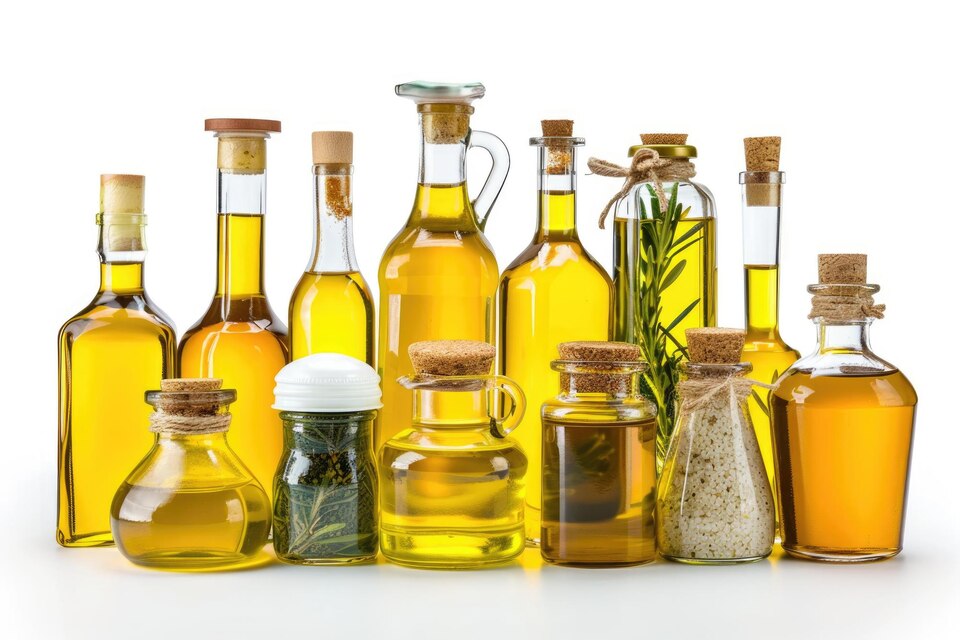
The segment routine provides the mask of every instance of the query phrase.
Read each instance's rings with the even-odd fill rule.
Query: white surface
[[[958,567],[956,336],[957,215],[956,19],[941,12],[949,3],[658,3],[456,3],[428,0],[414,4],[313,3],[289,10],[274,2],[163,3],[154,10],[135,3],[6,3],[0,23],[2,142],[0,157],[5,228],[0,237],[3,282],[0,426],[0,542],[8,555],[0,573],[0,634],[6,638],[437,637],[693,637],[942,637],[955,634],[960,594]],[[513,170],[487,227],[502,268],[527,244],[535,222],[535,153],[526,146],[542,118],[573,117],[591,155],[621,161],[639,131],[688,131],[699,150],[698,177],[718,197],[722,324],[742,323],[739,205],[742,136],[780,134],[787,177],[784,223],[782,324],[787,341],[806,353],[814,346],[804,286],[815,278],[818,251],[866,251],[889,316],[874,327],[875,349],[908,373],[921,395],[904,553],[893,562],[839,568],[786,560],[736,568],[689,568],[671,565],[612,571],[510,569],[477,573],[428,573],[381,565],[337,570],[275,567],[220,575],[176,575],[137,570],[112,550],[60,550],[55,544],[56,330],[94,294],[97,279],[95,215],[99,172],[147,174],[148,290],[182,332],[202,314],[213,292],[215,263],[215,141],[201,127],[207,116],[279,117],[284,129],[270,144],[266,285],[280,314],[309,255],[311,214],[310,130],[351,129],[356,132],[355,212],[359,262],[374,288],[379,256],[410,210],[416,176],[416,115],[412,103],[393,96],[393,84],[418,79],[484,81],[488,95],[476,103],[475,127],[500,135],[512,151]],[[585,245],[609,266],[611,239],[593,221],[618,181],[581,175],[580,228]],[[470,186],[480,189],[485,159],[471,158]]]
[[[379,376],[371,366],[352,357],[337,353],[318,353],[297,359],[283,367],[277,375],[274,391],[275,401],[274,408],[287,411],[322,412],[342,412],[378,409],[382,406]]]

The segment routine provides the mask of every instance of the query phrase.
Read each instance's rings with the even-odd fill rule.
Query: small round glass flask
[[[542,406],[543,445],[541,554],[547,562],[564,565],[590,567],[611,567],[643,564],[655,560],[654,510],[656,479],[656,407],[638,392],[638,377],[645,369],[638,345],[612,342],[569,342],[558,345],[560,359],[553,361],[552,368],[560,373],[560,395]]]
[[[506,435],[521,421],[526,404],[522,390],[508,377],[490,375],[496,348],[484,342],[462,340],[418,342],[410,345],[408,352],[416,375],[399,379],[400,384],[413,391],[413,424],[392,437],[381,449],[379,462],[381,489],[381,551],[390,562],[413,567],[443,569],[479,568],[506,563],[521,555],[525,545],[524,516],[524,482],[528,461],[518,444]]]
[[[146,392],[146,401],[154,407],[150,428],[157,436],[155,444],[117,491],[111,509],[111,528],[119,550],[133,563],[149,567],[182,570],[199,570],[240,565],[253,561],[268,539],[271,525],[270,503],[263,488],[227,443],[226,434],[232,418],[227,406],[236,400],[236,390],[221,390],[222,379],[172,379],[161,381],[161,390]]]
[[[753,369],[751,364],[739,362],[746,334],[740,329],[703,328],[686,330],[691,361],[680,368],[687,378],[677,386],[681,399],[677,427],[671,439],[658,485],[657,532],[659,553],[666,559],[692,564],[725,564],[758,561],[772,552],[775,529],[775,505],[755,432],[750,419],[746,401],[757,382],[742,377]]]
[[[371,366],[352,357],[336,353],[320,353],[302,357],[285,366],[276,377],[275,402],[284,426],[284,448],[274,483],[274,549],[279,559],[292,564],[325,565],[355,564],[375,560],[378,549],[377,473],[373,443],[373,422],[381,405],[380,378]]]

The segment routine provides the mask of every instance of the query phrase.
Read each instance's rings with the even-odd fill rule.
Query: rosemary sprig
[[[679,363],[689,356],[686,349],[672,332],[700,303],[700,298],[693,300],[675,317],[666,322],[661,318],[663,293],[677,281],[687,265],[684,259],[676,260],[683,251],[703,240],[701,221],[677,237],[679,222],[690,212],[678,200],[679,183],[675,183],[669,192],[669,201],[664,212],[660,211],[660,202],[653,185],[647,184],[650,200],[650,209],[646,208],[642,198],[636,195],[640,214],[635,245],[641,254],[634,280],[638,284],[639,302],[635,309],[634,325],[638,333],[637,338],[649,367],[643,378],[643,389],[657,405],[657,456],[658,472],[662,465],[674,426],[675,412],[675,390],[679,377]]]

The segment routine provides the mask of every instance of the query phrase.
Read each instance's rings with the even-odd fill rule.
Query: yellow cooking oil
[[[716,222],[715,217],[687,218],[677,221],[674,235],[675,239],[685,238],[671,255],[672,267],[683,263],[683,267],[674,281],[661,292],[660,323],[667,328],[692,305],[691,309],[669,332],[678,345],[686,346],[685,329],[717,325],[717,281],[715,247]],[[614,314],[614,339],[637,343],[640,333],[635,324],[645,260],[639,225],[659,225],[655,220],[617,217],[614,223],[614,275],[616,307]],[[676,346],[671,340],[667,351],[673,351]],[[699,225],[698,230],[690,232]]]
[[[414,342],[445,339],[468,339],[493,343],[495,336],[495,301],[499,272],[491,246],[480,230],[464,182],[454,184],[418,184],[413,210],[405,226],[389,244],[380,263],[379,353],[377,363],[383,386],[383,409],[378,417],[377,446],[381,446],[394,435],[408,426],[412,410],[412,392],[400,386],[395,380],[413,369],[406,349]]]
[[[534,240],[503,273],[499,291],[499,371],[517,381],[526,395],[529,409],[520,425],[513,434],[528,457],[530,473],[526,485],[526,519],[527,539],[534,544],[540,540],[541,484],[541,427],[539,407],[555,396],[559,384],[558,374],[551,370],[550,364],[557,356],[557,345],[563,342],[608,340],[611,328],[611,281],[605,270],[587,252],[580,241],[576,229],[575,193],[571,191],[543,191],[540,195],[540,221]]]
[[[373,366],[375,357],[374,338],[374,309],[372,295],[366,282],[358,271],[339,273],[320,273],[307,271],[303,274],[294,291],[290,305],[290,338],[292,360],[315,353],[332,352],[346,354]]]

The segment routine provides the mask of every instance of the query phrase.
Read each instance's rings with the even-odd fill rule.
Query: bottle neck
[[[413,424],[419,427],[435,428],[488,429],[490,424],[490,414],[488,406],[488,396],[484,389],[472,391],[447,391],[422,388],[413,391]]]
[[[421,137],[419,179],[416,198],[410,222],[440,230],[476,230],[477,224],[466,186],[465,168],[468,134],[469,113],[455,112],[429,112],[420,113],[420,127]]]
[[[314,198],[315,222],[314,245],[307,271],[314,273],[344,273],[355,272],[359,270],[353,243],[352,216],[352,165],[340,164],[322,164],[314,166]]]
[[[778,315],[779,311],[779,268],[774,265],[748,265],[744,267],[745,296],[745,313],[748,340],[775,341],[779,339]]]
[[[100,293],[143,293],[143,265],[146,254],[145,232],[146,216],[141,213],[123,214],[100,213],[97,220],[99,229],[98,250],[100,261]]]
[[[538,146],[538,184],[539,206],[538,226],[534,242],[542,242],[548,240],[578,240],[576,227],[576,147],[565,147],[561,149],[555,149],[544,146]]]
[[[759,341],[778,341],[780,219],[782,200],[783,174],[779,172],[745,172],[741,174],[743,247],[745,278],[745,311],[748,340]]]
[[[869,339],[869,330],[873,319],[840,322],[824,320],[822,317],[814,320],[818,333],[818,350],[819,354],[838,353],[862,353],[871,351]]]
[[[161,432],[157,434],[157,444],[162,447],[179,448],[221,449],[227,447],[226,432],[219,432],[199,434],[173,434]]]

